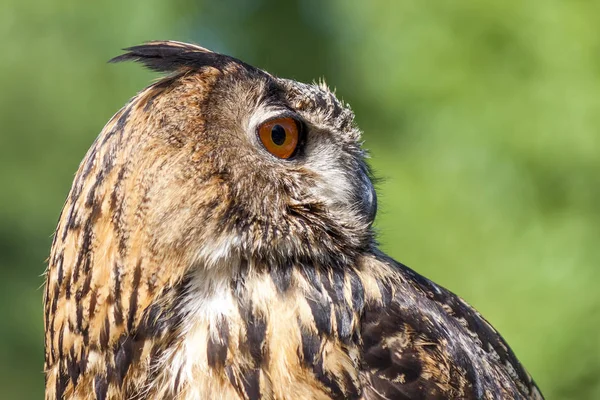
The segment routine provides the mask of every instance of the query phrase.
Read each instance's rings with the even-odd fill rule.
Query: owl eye
[[[299,143],[299,127],[298,123],[295,119],[288,117],[283,117],[270,120],[261,124],[258,128],[258,134],[262,143],[267,151],[279,158],[288,159],[294,154]]]

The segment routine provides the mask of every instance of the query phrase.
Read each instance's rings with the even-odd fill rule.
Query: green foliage
[[[56,220],[79,161],[107,119],[154,76],[135,66],[105,64],[121,48],[147,40],[168,38],[192,41],[233,55],[283,76],[309,81],[324,77],[354,109],[379,178],[380,210],[377,223],[383,248],[396,258],[466,298],[499,329],[550,399],[600,399],[600,316],[600,250],[595,246],[600,233],[600,34],[597,22],[600,3],[585,1],[442,1],[275,1],[168,2],[163,0],[87,2],[3,0],[0,4],[0,35],[3,39],[0,72],[0,311],[0,383],[3,399],[42,398],[43,380],[42,274]]]

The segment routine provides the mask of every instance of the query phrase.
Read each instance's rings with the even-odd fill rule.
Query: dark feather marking
[[[343,383],[342,388],[344,392],[344,399],[353,399],[358,400],[361,395],[361,388],[357,384],[350,374],[349,370],[342,370],[342,377]]]
[[[51,304],[49,300],[50,298],[50,288],[53,287],[58,286],[58,282],[51,283],[51,279],[47,276],[46,277],[46,281],[44,287],[44,293],[43,297],[44,305],[44,322],[45,320],[47,324],[50,319],[50,312]]]
[[[153,86],[153,90],[154,92],[148,99],[147,97],[146,103],[143,108],[144,113],[145,112],[149,112],[153,105],[155,100],[164,93],[165,93],[166,88],[173,82],[170,80],[165,80],[157,83]]]
[[[338,336],[342,342],[348,342],[352,335],[352,315],[351,311],[346,304],[336,304],[334,309],[335,311],[336,321]]]
[[[58,234],[60,226],[60,221],[57,227],[52,236],[52,239],[51,248],[55,248],[58,238],[59,235]],[[61,216],[64,211],[64,209],[65,205],[63,205],[63,209],[61,211]]]
[[[245,293],[246,285],[246,278],[248,265],[248,261],[245,259],[240,260],[240,272],[235,274],[232,278],[230,284],[232,290],[235,298],[239,300],[243,298]],[[239,305],[241,311],[246,312],[249,310],[248,306],[238,302],[238,307]]]
[[[343,270],[334,269],[332,272],[332,281],[334,292],[334,299],[337,301],[345,301],[344,292],[344,286],[345,274]],[[326,283],[329,283],[328,279]]]
[[[57,256],[55,262],[55,266],[57,269],[57,280],[56,285],[59,286],[62,284],[64,277],[63,262],[64,264],[64,254],[62,250]]]
[[[122,134],[127,123],[131,112],[131,100],[120,110],[121,114],[118,119],[116,124],[105,136],[102,141],[102,145],[106,144],[116,133]]]
[[[83,336],[83,343],[85,347],[88,347],[90,343],[89,342],[89,332],[86,331],[82,336]]]
[[[333,301],[336,321],[337,334],[342,341],[347,341],[351,336],[351,330],[352,314],[347,304],[343,293],[344,275],[343,271],[334,269],[332,271],[331,282],[328,274],[321,274],[321,280],[324,288],[331,297]]]
[[[474,395],[476,399],[484,398],[484,386],[480,376],[475,369],[472,363],[468,360],[468,356],[463,352],[459,355],[465,358],[458,363],[465,369],[466,378],[472,387]]]
[[[317,92],[312,96],[311,96],[313,100],[313,109],[325,110],[329,107],[325,98],[321,92]]]
[[[164,327],[162,323],[164,320],[160,317],[161,313],[161,307],[157,304],[153,304],[147,308],[141,321],[136,330],[138,336],[145,337],[152,337],[159,336],[162,332]]]
[[[84,186],[84,184],[95,165],[98,153],[98,138],[94,140],[88,155],[85,160],[81,174],[75,180],[71,194],[71,201],[74,203],[80,196]]]
[[[104,154],[102,168],[103,166],[103,176],[107,175],[111,172],[115,165],[114,145],[113,147],[109,147],[105,152]]]
[[[260,369],[250,369],[242,367],[239,372],[240,378],[234,371],[232,365],[225,366],[225,373],[228,379],[231,384],[242,398],[252,400],[260,400]]]
[[[320,337],[312,332],[306,329],[302,329],[301,333],[302,347],[302,352],[301,359],[308,365],[312,366],[316,359],[320,357],[321,341]]]
[[[236,375],[232,366],[228,365],[225,369],[225,373],[229,381],[236,390],[243,398],[247,398],[250,400],[260,400],[261,396],[260,385],[260,368],[252,368],[250,369],[243,367],[240,370],[241,379],[237,379]]]
[[[344,285],[345,275],[343,270],[334,269],[332,272],[333,285],[334,289],[334,298],[336,321],[339,338],[343,341],[350,339],[352,332],[352,312],[347,303],[344,293]]]
[[[307,282],[319,292],[323,290],[322,283],[321,285],[319,274],[315,267],[310,265],[302,264],[300,267],[301,272],[307,280]]]
[[[281,267],[273,266],[270,271],[270,275],[279,293],[282,294],[286,292],[289,287],[291,283],[292,271],[292,267],[288,266]]]
[[[317,330],[321,333],[328,335],[332,334],[331,311],[331,305],[328,299],[324,296],[319,293],[312,293],[308,295],[307,300],[313,316]],[[319,297],[314,300],[313,295]]]
[[[352,297],[352,306],[355,312],[360,315],[362,313],[364,306],[364,287],[360,279],[355,270],[350,268],[347,272],[350,278]]]
[[[253,304],[250,298],[246,294],[246,274],[247,260],[242,260],[241,273],[235,275],[231,281],[231,287],[235,298],[238,298],[238,308],[242,320],[245,325],[246,331],[245,340],[241,344],[242,349],[250,354],[256,366],[260,365],[265,355],[266,349],[264,345],[266,336],[267,322],[263,314],[255,313]]]
[[[137,311],[138,291],[141,278],[141,258],[137,263],[134,271],[132,287],[132,293],[131,291],[129,310],[127,326],[129,332],[131,332],[133,328],[133,325]]]
[[[133,340],[131,336],[127,335],[122,335],[119,339],[115,346],[115,366],[118,373],[117,377],[119,381],[119,385],[121,385],[130,366],[132,362],[133,356]]]
[[[86,275],[81,291],[81,297],[85,297],[89,293],[91,286],[91,282],[93,274],[89,272],[87,272]]]
[[[260,400],[261,396],[260,385],[260,369],[255,368],[249,370],[244,373],[242,378],[245,392],[249,400]]]
[[[107,395],[108,385],[108,383],[105,375],[96,375],[95,379],[94,380],[94,384],[95,394],[96,400],[105,400]]]
[[[96,192],[99,186],[103,183],[105,171],[101,169],[98,173],[95,180],[87,194],[85,203],[84,203],[87,208],[91,208],[95,203],[96,197]]]
[[[324,293],[325,290],[321,282],[320,276],[321,274],[313,266],[301,264],[301,272],[308,282],[314,289],[309,293],[308,293],[306,298],[312,313],[318,332],[329,335],[332,333],[331,310],[331,303],[329,298]]]
[[[330,116],[333,120],[337,119],[342,112],[343,110],[339,102],[333,93],[330,92],[328,93],[331,104],[332,105],[328,108],[331,110]]]
[[[90,320],[93,316],[94,315],[97,301],[97,291],[98,290],[94,289],[91,294],[90,296],[89,315]]]
[[[132,351],[133,357],[131,363],[134,364],[139,362],[141,358],[143,351],[145,342],[144,338],[138,337],[138,335],[134,336],[134,340],[132,346]]]
[[[76,296],[76,314],[77,332],[75,333],[80,333],[82,332],[84,327],[83,326],[84,321],[83,314],[83,303],[81,299],[81,291],[77,291]]]
[[[208,365],[212,368],[220,368],[224,367],[227,355],[227,347],[225,346],[217,340],[211,337],[210,337],[207,343],[207,355]]]
[[[381,299],[383,307],[387,307],[389,305],[392,298],[392,292],[389,283],[378,280],[377,283],[378,286],[381,294]]]
[[[55,284],[54,287],[54,292],[51,305],[51,311],[52,315],[56,315],[58,298],[59,298],[60,288],[61,287],[57,284]],[[68,282],[67,280],[67,284],[68,286]]]
[[[325,290],[334,301],[339,300],[337,296],[337,294],[334,290],[328,273],[322,273],[320,277],[321,277],[321,282]]]
[[[81,246],[79,250],[72,278],[73,283],[77,281],[80,275],[82,268],[85,272],[89,272],[91,265],[92,250],[93,232],[93,220],[88,219],[85,224],[83,232],[83,238]]]
[[[56,399],[63,399],[63,395],[65,391],[69,381],[69,376],[68,374],[64,372],[64,370],[61,365],[59,370],[58,379],[57,377],[56,386]]]
[[[76,329],[75,322],[73,322],[70,318],[67,322],[67,327],[69,332],[76,332]]]
[[[91,209],[89,215],[89,219],[94,223],[97,221],[102,214],[102,201],[100,198],[99,200],[94,202],[91,206]]]
[[[106,368],[105,375],[109,384],[115,384],[118,378],[115,370],[115,366],[113,364],[113,357],[109,354],[107,354],[105,358],[105,364]]]
[[[53,321],[50,323],[48,318],[45,319],[47,326],[48,331],[49,329],[49,336],[48,333],[45,339],[45,344],[46,350],[44,359],[45,365],[49,365],[50,363],[54,363],[55,354],[54,347],[50,344],[54,341],[55,333],[53,325]]]
[[[160,336],[169,326],[168,322],[169,322],[168,318],[163,318],[161,315],[162,311],[160,306],[155,303],[146,309],[144,316],[141,321],[137,328],[137,335],[143,337],[153,337]]]
[[[115,263],[113,267],[114,283],[114,289],[113,287],[115,301],[114,306],[114,313],[115,325],[120,326],[123,322],[122,296],[121,285],[121,274],[120,272],[121,268],[119,264]]]
[[[118,220],[123,209],[118,209],[117,206],[122,203],[122,199],[119,199],[118,195],[120,192],[120,185],[122,184],[123,180],[128,168],[127,164],[122,165],[117,174],[116,182],[115,182],[113,191],[111,193],[109,204],[109,208],[113,213],[114,219]]]
[[[125,258],[128,252],[128,242],[129,238],[128,233],[122,228],[124,227],[120,227],[116,229],[118,240],[118,250],[120,255],[124,258]]]
[[[243,396],[244,394],[243,389],[240,385],[233,370],[233,369],[232,365],[229,365],[225,367],[225,372],[227,377],[229,381],[236,390],[239,393]]]
[[[62,237],[63,243],[66,239],[68,233],[79,228],[78,213],[75,211],[76,207],[76,199],[74,199],[69,209],[68,214],[66,218],[66,223],[63,231]]]
[[[249,351],[256,365],[258,365],[263,361],[265,347],[264,345],[266,334],[267,323],[264,317],[251,312],[246,320],[247,336]]]
[[[336,379],[331,377],[329,372],[325,369],[323,363],[323,359],[318,359],[313,365],[313,371],[317,379],[327,387],[330,391],[330,393],[334,399],[346,399],[340,386]]]
[[[122,113],[117,122],[116,126],[116,130],[120,132],[122,132],[126,126],[132,109],[131,104],[131,102],[128,102],[125,107],[125,108]]]
[[[86,182],[87,178],[93,169],[96,163],[99,148],[98,143],[98,139],[96,138],[93,143],[91,147],[89,155],[86,160],[81,174],[79,179],[77,179],[77,185],[81,188],[78,193],[77,198],[79,196],[84,183]]]
[[[100,332],[99,342],[101,350],[105,350],[109,347],[108,346],[110,335],[110,322],[107,314],[102,327],[102,328]]]
[[[70,300],[71,296],[71,286],[73,277],[71,274],[71,278],[66,280],[65,285],[65,298],[68,300]]]
[[[124,194],[121,187],[124,180],[125,175],[128,171],[128,165],[124,163],[119,170],[115,184],[111,194],[109,205],[110,209],[112,212],[112,221],[118,242],[118,249],[119,253],[122,257],[126,256],[128,247],[127,245],[128,237],[121,220],[125,203],[123,198]]]
[[[144,339],[158,337],[170,330],[181,325],[182,320],[186,318],[188,314],[180,309],[183,304],[178,304],[179,307],[173,305],[172,300],[168,300],[172,295],[176,302],[181,298],[189,286],[190,277],[186,277],[174,288],[168,287],[163,289],[162,293],[158,299],[144,310],[139,323],[136,328],[135,333],[136,341],[143,342]],[[167,300],[166,304],[161,298]],[[175,306],[175,309],[170,308]]]
[[[263,104],[266,106],[277,105],[285,102],[287,93],[285,88],[278,81],[272,80],[267,80],[265,88],[258,103]]]
[[[63,349],[64,345],[64,322],[62,322],[61,325],[59,332],[58,343],[59,359],[63,359],[64,357]]]
[[[91,275],[90,270],[91,270],[92,262],[92,257],[93,255],[91,245],[91,239],[90,241],[89,250],[87,254],[84,259],[83,265],[82,265],[84,273],[87,275]],[[88,278],[91,279],[91,278],[92,277]]]
[[[69,353],[69,356],[66,361],[68,373],[73,384],[73,386],[76,386],[80,373],[81,373],[80,368],[80,363],[79,365],[75,352],[75,350],[72,346]]]
[[[229,340],[229,326],[227,320],[223,318],[217,319],[216,325],[217,337],[210,333],[207,345],[207,357],[209,366],[213,368],[222,368],[224,367],[227,356]]]
[[[84,374],[86,372],[87,366],[87,355],[85,351],[84,347],[82,347],[78,358],[79,364],[79,370],[80,374]]]

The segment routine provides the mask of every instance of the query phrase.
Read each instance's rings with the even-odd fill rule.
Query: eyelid
[[[300,115],[293,111],[288,109],[282,109],[272,113],[267,114],[269,117],[264,117],[256,125],[256,127],[273,120],[283,118],[290,118],[294,120],[298,123],[299,127],[305,123],[303,118]]]

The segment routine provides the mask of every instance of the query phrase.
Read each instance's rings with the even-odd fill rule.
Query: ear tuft
[[[206,66],[210,66],[221,69],[232,63],[238,64],[253,69],[252,67],[232,57],[213,52],[205,48],[196,45],[173,41],[152,41],[145,44],[124,49],[127,52],[108,61],[111,63],[130,61],[141,62],[146,67],[157,72],[169,73],[189,69],[196,69]]]

